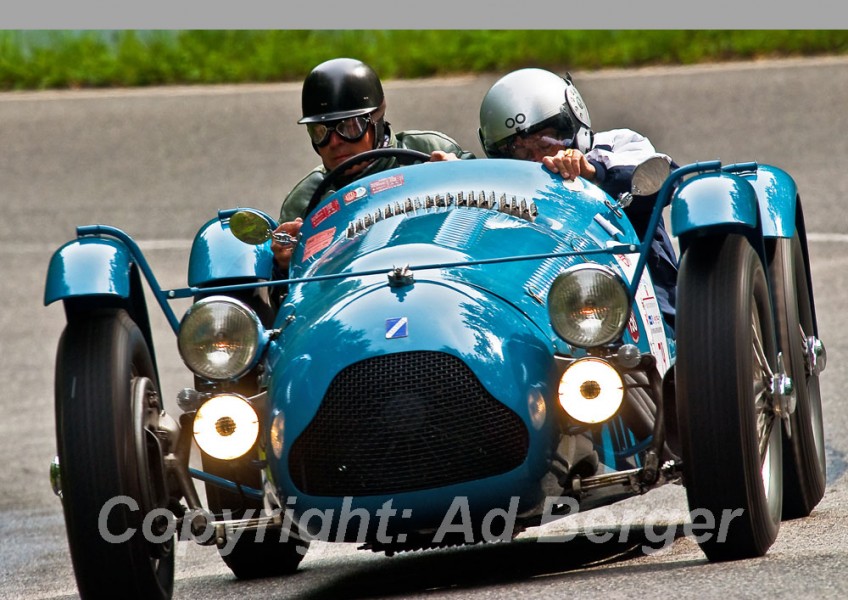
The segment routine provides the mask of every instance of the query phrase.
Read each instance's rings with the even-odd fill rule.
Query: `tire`
[[[281,529],[267,528],[262,539],[257,540],[257,533],[249,531],[242,533],[226,554],[219,550],[223,560],[238,579],[251,579],[282,576],[294,573],[307,551],[309,543],[295,539],[293,535],[281,540]],[[248,510],[250,516],[255,518],[263,508],[263,502],[219,488],[211,484],[206,484],[207,503],[210,511],[216,514],[223,514],[231,519],[242,518]],[[262,483],[259,471],[246,465],[218,460],[202,452],[202,462],[204,471],[255,489],[262,489]]]
[[[760,349],[773,373],[777,352],[769,289],[763,265],[745,237],[733,234],[696,239],[685,252],[681,262],[678,293],[676,380],[678,417],[683,463],[683,479],[694,524],[696,518],[711,519],[716,528],[698,533],[696,540],[710,561],[734,560],[764,555],[777,537],[781,516],[782,494],[782,452],[780,419],[774,413],[765,383],[770,383],[770,373],[761,367],[754,354]],[[764,448],[761,462],[760,441]]]
[[[800,238],[797,233],[791,238],[780,238],[776,240],[769,267],[773,285],[778,342],[793,381],[796,397],[796,407],[790,418],[790,436],[784,436],[784,484],[783,519],[790,519],[808,516],[824,495],[826,476],[826,462],[822,411],[818,375],[811,373],[806,360],[806,337],[816,335],[812,295],[809,287]]]
[[[57,447],[61,471],[62,501],[70,552],[80,596],[85,599],[116,597],[158,599],[171,598],[174,574],[174,535],[164,540],[145,539],[143,521],[151,509],[169,507],[169,502],[158,439],[147,431],[158,418],[158,383],[150,352],[142,333],[124,310],[105,310],[72,317],[61,338],[57,356],[55,386]]]

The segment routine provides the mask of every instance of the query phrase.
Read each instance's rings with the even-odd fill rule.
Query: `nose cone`
[[[550,420],[539,407],[550,394],[553,354],[539,334],[514,307],[473,287],[420,280],[400,292],[384,283],[362,291],[355,298],[343,297],[311,325],[303,314],[286,330],[279,342],[284,346],[284,358],[274,369],[273,409],[285,414],[285,452],[282,458],[299,493],[334,496],[371,495],[447,485],[506,472],[521,466],[542,471],[550,440],[548,435],[530,436],[530,432],[551,429]]]
[[[278,450],[268,456],[280,497],[298,497],[307,506],[336,507],[346,498],[374,512],[390,497],[399,510],[408,509],[417,521],[404,522],[404,527],[437,527],[455,496],[467,497],[473,510],[488,510],[498,498],[522,497],[521,511],[536,505],[558,432],[544,398],[552,398],[552,353],[516,308],[473,287],[420,280],[398,292],[386,283],[377,284],[353,297],[341,297],[318,322],[291,325],[283,334],[284,355],[272,375],[271,410]]]

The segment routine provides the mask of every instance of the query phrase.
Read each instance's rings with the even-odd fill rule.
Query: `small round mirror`
[[[653,194],[659,191],[670,173],[670,165],[667,159],[662,156],[657,155],[650,158],[638,165],[635,170],[633,175],[631,187],[631,193],[635,196],[645,196]]]
[[[254,212],[246,210],[239,210],[230,217],[229,222],[230,230],[236,238],[245,243],[253,245],[258,245],[264,243],[272,237],[272,232],[265,218]]]

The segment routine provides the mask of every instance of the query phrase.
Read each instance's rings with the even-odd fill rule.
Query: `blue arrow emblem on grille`
[[[401,317],[397,318],[391,318],[386,320],[386,333],[385,335],[386,339],[395,339],[409,336],[408,335],[408,317]]]

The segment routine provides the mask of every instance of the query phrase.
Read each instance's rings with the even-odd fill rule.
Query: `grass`
[[[667,64],[683,64],[773,57],[848,54],[848,30],[266,30],[0,30],[0,90],[120,87],[160,85],[300,81],[313,66],[331,57],[352,56],[371,64],[383,79],[418,77],[489,71],[499,72],[527,66],[577,70]]]

